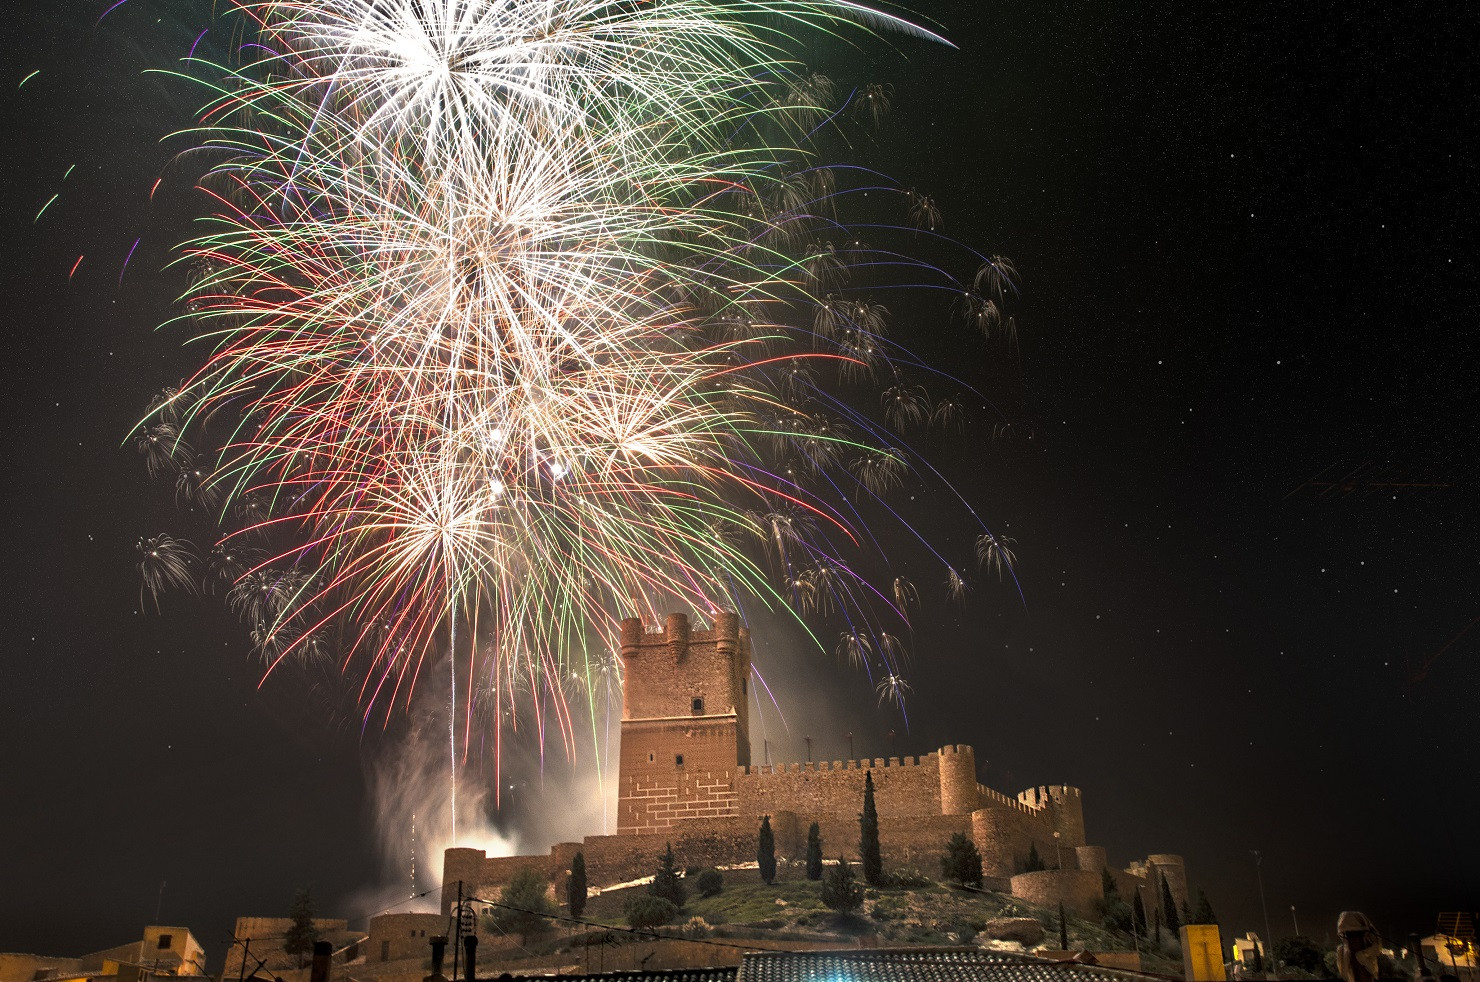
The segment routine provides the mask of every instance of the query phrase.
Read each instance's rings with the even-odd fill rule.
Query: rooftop
[[[844,950],[813,952],[766,952],[745,954],[739,968],[697,968],[654,971],[626,971],[601,975],[501,976],[488,982],[569,982],[598,979],[620,982],[820,982],[978,982],[989,977],[994,982],[1102,982],[1160,978],[1146,974],[974,948]]]

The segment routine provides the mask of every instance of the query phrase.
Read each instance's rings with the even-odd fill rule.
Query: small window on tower
[[[169,934],[161,934],[158,938],[158,948],[162,950],[169,949],[172,944],[172,936]]]
[[[702,713],[704,709],[704,701],[701,697],[697,697],[692,700],[692,709],[694,713]]]
[[[748,694],[748,678],[742,678],[742,695]]]
[[[649,763],[654,762],[655,759],[653,754],[651,752],[649,755]]]
[[[679,754],[675,756],[675,760],[676,766],[683,766],[684,762],[683,754]]]

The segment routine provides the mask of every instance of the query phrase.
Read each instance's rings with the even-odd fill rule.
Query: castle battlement
[[[980,784],[977,784],[977,791],[984,804],[988,802],[994,805],[1004,807],[1026,815],[1041,816],[1042,808],[1029,806],[1020,800]]]
[[[1063,802],[1070,799],[1081,799],[1081,792],[1079,788],[1066,785],[1041,785],[1019,792],[1017,797],[1020,802],[1033,808],[1046,807],[1048,802]]]
[[[836,771],[858,771],[893,768],[909,768],[929,765],[935,754],[917,758],[912,756],[855,760],[844,760],[782,763],[744,766],[736,772],[746,776],[756,776],[805,773],[824,773]]]

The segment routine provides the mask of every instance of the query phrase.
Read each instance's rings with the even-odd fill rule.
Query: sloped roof
[[[893,949],[846,951],[759,953],[745,955],[736,982],[982,982],[1083,982],[1150,978],[1140,974],[989,950],[940,948],[936,949]]]
[[[580,980],[599,979],[614,982],[735,982],[738,968],[731,966],[723,967],[689,968],[643,971],[620,971],[608,973],[587,975],[501,975],[492,977],[486,982],[576,982]]]

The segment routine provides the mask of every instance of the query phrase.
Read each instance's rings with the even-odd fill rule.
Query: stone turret
[[[1043,809],[1053,831],[1058,833],[1060,845],[1066,848],[1085,845],[1085,830],[1080,789],[1067,785],[1042,785],[1019,793],[1018,800],[1029,807]]]
[[[1148,877],[1152,888],[1159,891],[1157,878],[1158,874],[1165,879],[1174,901],[1179,907],[1189,903],[1187,880],[1183,858],[1173,854],[1153,854],[1147,857],[1146,864],[1152,875]],[[1157,898],[1158,903],[1162,900],[1158,891]]]
[[[1026,852],[1025,839],[1018,830],[1015,815],[1000,807],[989,807],[973,811],[971,815],[973,841],[981,855],[983,876],[997,878],[1009,878],[1018,871],[1017,847],[1021,841]]]
[[[976,777],[976,768],[973,748],[967,745],[947,745],[938,750],[939,759],[941,798],[941,813],[947,815],[968,815],[981,806]]]

